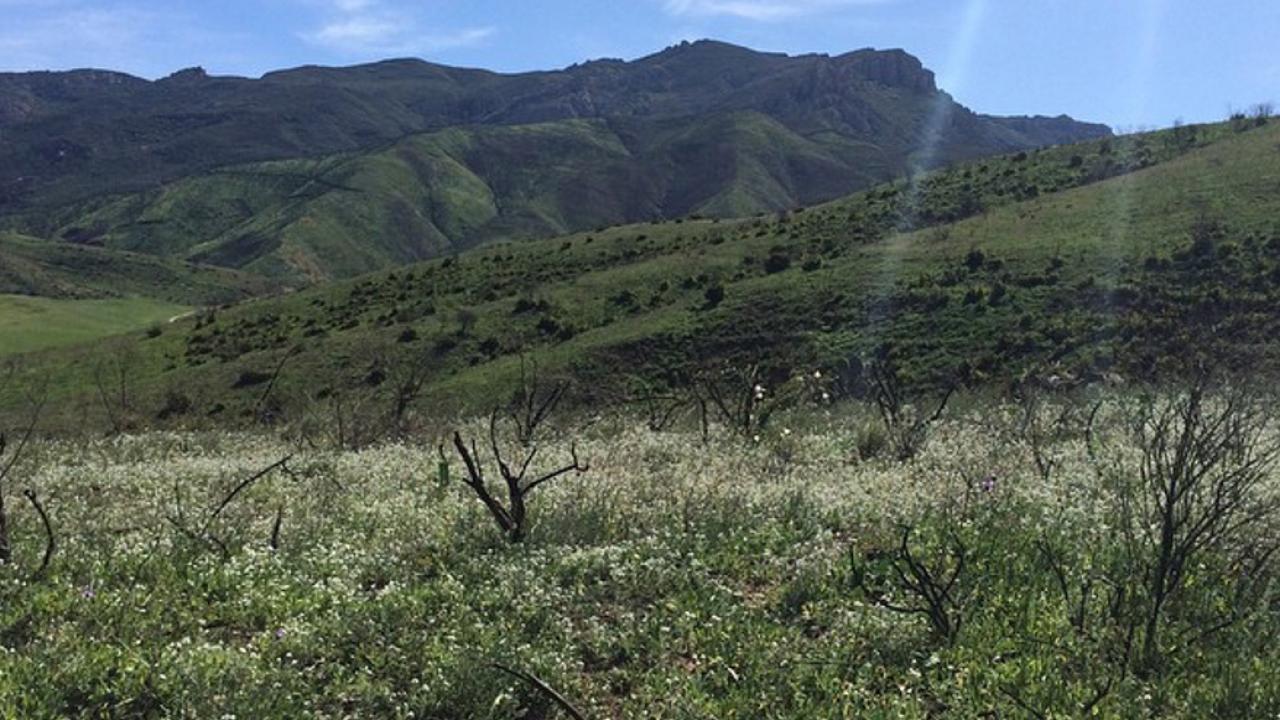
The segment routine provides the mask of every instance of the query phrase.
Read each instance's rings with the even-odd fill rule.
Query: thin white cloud
[[[351,13],[359,12],[371,8],[374,4],[374,0],[333,0],[333,4],[336,9],[342,12]]]
[[[702,16],[726,16],[755,21],[772,21],[817,14],[855,5],[874,5],[885,4],[894,0],[663,0],[665,11],[672,15],[679,17]]]
[[[497,31],[492,27],[474,27],[444,30],[426,29],[418,18],[386,6],[378,0],[329,0],[330,16],[327,22],[314,31],[300,33],[304,40],[327,48],[332,51],[352,56],[424,54],[482,44]]]
[[[401,32],[400,28],[395,22],[366,17],[354,17],[336,21],[307,36],[315,42],[337,47],[385,44]]]
[[[173,69],[162,60],[178,54],[179,44],[172,39],[176,36],[184,37],[185,48],[202,45],[207,36],[190,24],[184,15],[125,6],[106,10],[76,3],[55,3],[51,1],[38,6],[52,11],[41,13],[17,26],[0,27],[0,71],[39,68],[106,67],[151,76],[164,74]]]

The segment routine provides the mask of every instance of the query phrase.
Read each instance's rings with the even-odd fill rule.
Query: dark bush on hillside
[[[514,315],[518,315],[530,313],[538,311],[545,311],[548,307],[547,301],[537,301],[527,298],[519,298],[515,304],[512,313]]]
[[[710,287],[705,291],[704,295],[706,302],[706,306],[710,308],[718,306],[724,300],[725,292],[723,286],[717,284]]]
[[[554,336],[562,329],[560,323],[553,318],[546,317],[541,319],[536,326],[539,332],[545,336]]]
[[[157,419],[163,421],[168,420],[189,414],[193,408],[193,404],[190,397],[179,391],[170,389],[166,394],[164,403],[156,415]]]
[[[271,380],[272,374],[253,370],[243,370],[231,387],[234,389],[240,389],[260,385]]]
[[[609,298],[610,303],[616,306],[625,308],[633,306],[636,302],[636,297],[630,290],[625,290]]]
[[[770,253],[764,264],[764,269],[767,274],[775,274],[789,269],[791,265],[791,258],[784,253]]]
[[[980,249],[974,248],[969,251],[965,258],[964,263],[967,268],[971,271],[976,271],[982,268],[986,260],[986,256]]]
[[[405,328],[399,335],[397,339],[398,343],[410,343],[418,339],[417,331],[412,328]]]

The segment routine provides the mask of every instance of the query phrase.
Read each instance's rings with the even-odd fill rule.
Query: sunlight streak
[[[955,92],[963,89],[972,69],[974,53],[981,35],[989,0],[969,0],[964,10],[960,25],[949,50],[947,61],[940,74],[939,87],[943,89],[935,96],[924,123],[919,148],[908,158],[906,199],[904,206],[910,208],[915,206],[919,193],[917,178],[935,165],[953,115],[955,105],[949,91]],[[868,291],[874,299],[867,326],[873,326],[883,320],[894,285],[901,273],[902,256],[908,244],[891,240],[883,245],[878,269],[875,274],[876,286]]]
[[[1160,38],[1160,30],[1168,0],[1144,0],[1141,11],[1142,34],[1133,59],[1133,70],[1129,78],[1127,95],[1129,99],[1128,117],[1135,121],[1146,116],[1155,75]],[[1105,196],[1109,205],[1104,212],[1106,223],[1098,254],[1104,265],[1099,269],[1101,277],[1110,282],[1119,275],[1125,257],[1130,251],[1130,230],[1134,204],[1132,175],[1116,180],[1116,192]],[[1138,132],[1146,128],[1129,128]]]

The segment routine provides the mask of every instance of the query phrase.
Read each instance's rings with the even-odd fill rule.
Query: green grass
[[[67,300],[0,294],[0,357],[82,343],[104,337],[141,329],[153,325],[166,325],[169,319],[187,312],[189,308],[171,303],[139,298]]]

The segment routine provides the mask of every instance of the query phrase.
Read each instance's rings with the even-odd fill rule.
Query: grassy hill
[[[232,302],[268,292],[271,288],[265,279],[224,268],[167,260],[148,255],[66,243],[55,243],[0,231],[0,293],[40,296],[47,298],[100,298],[138,296],[187,305],[214,305]]]
[[[1181,128],[991,159],[880,187],[805,211],[729,221],[701,220],[634,225],[540,241],[491,245],[450,258],[240,305],[175,325],[158,338],[127,338],[110,346],[130,361],[142,418],[179,392],[189,420],[236,421],[262,412],[268,386],[274,415],[313,410],[340,396],[380,407],[405,389],[433,408],[488,405],[518,372],[521,354],[534,357],[546,372],[574,377],[581,397],[618,399],[638,385],[679,386],[694,377],[761,362],[769,385],[806,371],[848,372],[850,357],[887,353],[906,379],[920,388],[956,382],[977,385],[1006,382],[1031,369],[1082,377],[1110,373],[1138,379],[1173,370],[1162,363],[1193,357],[1261,364],[1274,360],[1279,296],[1280,124],[1252,129],[1224,125]],[[60,406],[92,415],[94,403],[85,394],[93,364],[111,353],[81,348],[31,357],[23,378],[44,380]]]
[[[883,150],[869,145],[820,143],[800,136],[763,114],[744,112],[711,118],[691,129],[684,123],[635,123],[576,120],[525,126],[455,129],[411,137],[376,153],[274,162],[224,169],[176,182],[153,191],[74,206],[45,217],[45,227],[52,235],[105,247],[220,265],[301,283],[346,277],[439,256],[501,238],[547,237],[624,222],[688,215],[726,216],[793,208],[805,198],[832,198],[887,171]]]
[[[180,305],[142,298],[82,299],[75,300],[0,294],[0,357],[83,343],[100,338],[161,325],[191,309]]]

